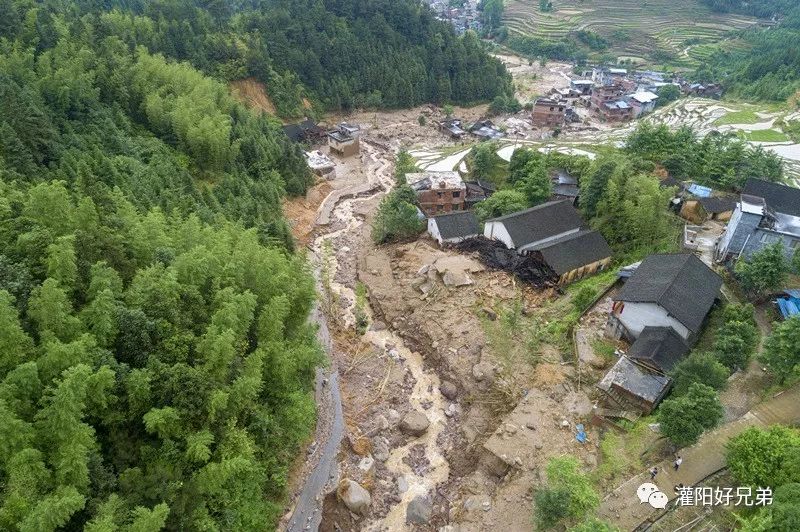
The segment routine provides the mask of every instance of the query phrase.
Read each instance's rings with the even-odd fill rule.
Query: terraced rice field
[[[736,15],[712,13],[709,9],[695,0],[555,0],[555,12],[540,12],[538,0],[506,0],[505,23],[510,31],[553,40],[560,40],[579,30],[594,31],[609,40],[611,47],[602,53],[610,52],[618,56],[654,59],[663,63],[664,54],[654,56],[655,51],[666,52],[673,57],[672,63],[691,66],[706,59],[724,39],[726,47],[741,45],[731,40],[731,32],[757,24],[759,19]]]

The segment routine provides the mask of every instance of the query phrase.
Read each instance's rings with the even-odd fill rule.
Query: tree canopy
[[[686,446],[695,443],[699,438],[703,431],[715,427],[723,417],[723,409],[716,392],[713,388],[699,382],[695,382],[689,385],[687,392],[683,395],[663,401],[658,410],[657,414],[661,427],[661,432],[678,446]]]

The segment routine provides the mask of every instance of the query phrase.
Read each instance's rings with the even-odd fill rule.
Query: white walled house
[[[607,267],[611,259],[612,251],[600,233],[587,227],[585,222],[573,205],[571,199],[547,202],[532,208],[489,220],[484,225],[484,237],[502,242],[507,248],[512,249],[523,255],[532,255],[546,264],[558,278],[558,284],[565,284],[594,273]]]
[[[572,233],[577,233],[586,224],[578,212],[569,201],[562,200],[548,202],[529,209],[513,213],[486,221],[484,228],[484,237],[501,241],[510,249],[516,249],[520,254],[524,254],[532,248],[560,238]]]
[[[428,234],[441,245],[445,242],[450,243],[455,243],[480,235],[480,226],[478,221],[474,214],[470,211],[459,211],[451,213],[444,214],[428,218]]]
[[[608,327],[611,335],[617,338],[624,337],[631,341],[637,339],[645,327],[670,327],[689,344],[693,344],[702,328],[705,318],[718,296],[723,280],[694,254],[658,254],[649,256],[641,263],[627,281],[615,299],[609,317]]]
[[[618,312],[615,312],[615,316],[631,337],[636,338],[640,335],[644,328],[649,326],[662,327],[671,327],[684,339],[688,339],[691,333],[688,328],[679,321],[664,308],[657,303],[635,302],[620,302],[617,306]]]

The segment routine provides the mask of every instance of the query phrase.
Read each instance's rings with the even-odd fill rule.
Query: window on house
[[[452,210],[456,211],[460,210],[460,205],[458,204],[453,204],[452,206]]]
[[[763,233],[760,238],[760,242],[763,243],[767,244],[777,242],[780,238],[776,235],[775,235],[768,233]]]
[[[441,212],[443,209],[443,205],[439,204],[436,207],[436,211],[439,212]]]
[[[460,196],[460,191],[455,191],[453,192],[452,193],[452,197],[455,198],[459,198]]]
[[[442,198],[442,192],[437,192],[437,196],[438,198]]]
[[[800,248],[800,240],[792,240],[790,245],[792,249],[795,249]]]
[[[551,106],[549,110],[552,111],[554,110],[554,107]]]

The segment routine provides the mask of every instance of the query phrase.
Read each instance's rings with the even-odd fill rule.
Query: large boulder
[[[426,432],[430,424],[428,418],[421,412],[415,411],[411,411],[404,416],[399,425],[401,432],[415,436],[420,436]]]
[[[343,479],[339,484],[337,488],[337,496],[347,507],[351,511],[357,514],[364,515],[368,513],[371,502],[371,497],[369,492],[358,483],[350,479]]]
[[[410,524],[427,524],[431,517],[433,507],[431,499],[428,495],[418,495],[408,503],[406,514],[406,522]]]

